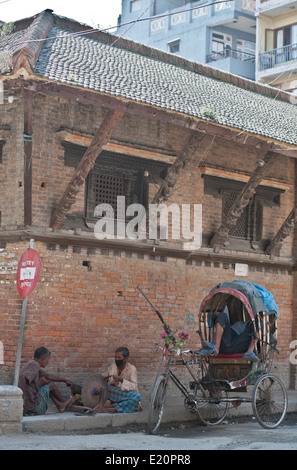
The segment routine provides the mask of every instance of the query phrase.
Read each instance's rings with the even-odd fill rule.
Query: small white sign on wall
[[[237,263],[235,265],[235,275],[240,276],[248,276],[249,268],[247,264],[243,264]]]

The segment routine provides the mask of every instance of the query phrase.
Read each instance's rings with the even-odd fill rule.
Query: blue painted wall
[[[179,40],[180,48],[176,54],[190,60],[205,64],[212,49],[211,45],[212,31],[223,33],[232,36],[232,49],[236,50],[238,39],[256,43],[256,29],[246,32],[231,27],[236,20],[236,27],[240,29],[240,22],[249,17],[256,25],[256,21],[252,13],[242,9],[242,0],[229,1],[229,7],[216,12],[212,0],[201,0],[184,4],[184,0],[156,0],[156,6],[152,5],[152,0],[141,0],[137,5],[141,7],[135,11],[131,11],[131,0],[122,0],[121,24],[135,20],[135,24],[119,26],[116,34],[164,51],[168,52],[168,44]],[[218,61],[208,63],[210,66],[252,79],[255,77],[255,64],[250,61],[245,61],[232,57],[228,57]],[[151,20],[142,20],[155,15]],[[198,6],[202,8],[192,9]]]

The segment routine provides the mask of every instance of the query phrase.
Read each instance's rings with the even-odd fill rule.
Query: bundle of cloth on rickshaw
[[[250,304],[255,317],[258,312],[262,312],[264,307],[264,311],[269,314],[274,314],[278,317],[278,308],[275,301],[272,293],[266,289],[256,284],[247,281],[233,280],[235,281],[221,283],[215,286],[211,291],[211,292],[218,289],[229,288],[234,289],[240,292],[246,296]]]

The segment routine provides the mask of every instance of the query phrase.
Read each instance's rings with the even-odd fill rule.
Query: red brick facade
[[[200,345],[197,333],[197,313],[202,300],[216,283],[235,279],[235,262],[247,263],[249,267],[249,275],[241,279],[257,283],[270,290],[274,295],[280,311],[278,337],[279,354],[276,363],[287,385],[295,386],[295,369],[289,362],[290,342],[296,337],[297,327],[293,307],[296,301],[294,294],[295,275],[293,266],[294,238],[291,234],[285,239],[279,256],[272,259],[262,252],[234,250],[232,244],[218,253],[204,244],[192,257],[182,250],[179,242],[162,242],[154,248],[152,243],[138,242],[121,243],[97,240],[91,232],[71,229],[49,230],[50,218],[70,179],[74,169],[65,165],[62,129],[69,135],[91,137],[100,125],[105,112],[102,108],[48,95],[34,94],[33,109],[32,196],[32,228],[24,227],[24,154],[23,131],[24,125],[23,96],[21,89],[12,105],[3,104],[0,120],[0,138],[4,140],[2,163],[0,167],[0,208],[1,214],[0,251],[0,339],[4,346],[4,363],[0,368],[0,382],[11,383],[17,347],[22,301],[16,288],[16,270],[21,253],[28,247],[30,238],[35,238],[35,248],[41,257],[41,275],[36,289],[29,297],[22,361],[30,359],[36,347],[44,345],[52,351],[51,371],[81,382],[88,374],[104,370],[109,363],[117,346],[126,344],[131,350],[131,362],[138,367],[140,388],[146,396],[156,375],[159,356],[155,351],[155,343],[160,342],[161,322],[136,288],[139,284],[163,314],[173,330],[184,330],[191,334],[187,345],[197,350]],[[181,204],[203,204],[203,237],[208,240],[220,225],[222,216],[222,200],[205,191],[205,168],[217,171],[220,178],[240,179],[250,175],[254,171],[256,162],[265,155],[264,151],[205,134],[199,149],[186,166],[169,202]],[[139,156],[139,148],[148,159],[151,154],[159,161],[175,157],[181,151],[190,131],[167,123],[126,113],[112,136],[111,143],[125,148],[134,149],[135,156]],[[279,204],[263,205],[263,239],[271,240],[295,204],[295,161],[279,153],[276,162],[265,178],[265,185],[282,189]],[[84,216],[85,196],[83,186],[71,210],[72,214]],[[151,181],[149,195],[151,200],[156,190],[156,185]]]

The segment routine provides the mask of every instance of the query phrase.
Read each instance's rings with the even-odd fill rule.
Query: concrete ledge
[[[59,432],[96,431],[96,429],[109,428],[121,428],[126,429],[134,425],[143,425],[146,429],[148,421],[148,408],[143,411],[135,413],[119,414],[97,414],[93,416],[78,416],[73,412],[57,413],[59,412],[49,412],[45,415],[41,416],[22,417],[22,428],[24,432],[40,433]],[[171,399],[166,406],[162,419],[162,424],[195,422],[199,423],[196,413],[190,413],[183,407],[183,402],[177,399],[175,404]],[[241,416],[253,416],[252,403],[242,403],[237,409],[231,405],[227,417],[236,419]],[[297,412],[297,391],[288,391],[288,412]]]
[[[17,387],[9,385],[0,385],[0,435],[5,434],[18,433],[22,431],[22,423],[23,407],[22,390]]]
[[[74,412],[56,413],[47,414],[42,416],[37,416],[23,417],[22,424],[22,428],[24,432],[41,432],[82,431],[106,428],[112,428],[119,427],[126,428],[132,425],[144,425],[146,428],[148,421],[148,410],[140,412],[122,414],[97,414],[93,416],[77,416]],[[163,416],[162,423],[197,421],[197,416],[188,412],[183,408],[179,406],[175,408],[169,407],[165,408]]]

